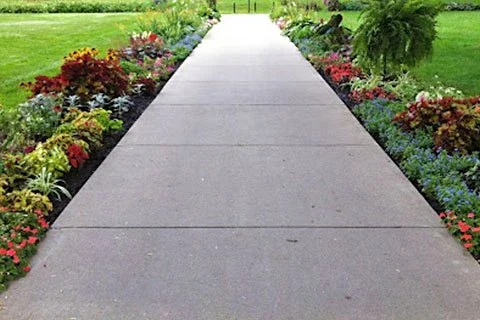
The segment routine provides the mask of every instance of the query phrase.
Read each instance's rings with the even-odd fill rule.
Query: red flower
[[[463,233],[467,232],[470,228],[470,226],[464,222],[463,221],[459,221],[458,224],[459,230]]]
[[[13,255],[13,260],[14,264],[18,264],[20,261],[19,257],[16,255],[14,257]]]
[[[148,39],[149,41],[153,42],[158,39],[158,37],[155,33],[151,33]]]
[[[23,240],[20,244],[20,245],[16,247],[22,249],[26,247],[27,243],[27,240]]]
[[[38,238],[31,236],[28,238],[28,243],[31,244],[35,244],[37,242]]]
[[[13,248],[14,247],[14,243],[10,241],[8,242],[7,243],[8,248]]]
[[[473,243],[465,243],[464,246],[464,248],[468,249],[472,247],[473,247]]]
[[[23,269],[24,272],[28,273],[31,269],[31,267],[29,266],[25,266]]]
[[[7,250],[4,248],[0,248],[0,255],[7,255]]]
[[[473,238],[472,235],[468,234],[464,234],[460,239],[466,241],[471,240]]]
[[[14,256],[16,255],[16,251],[13,249],[9,249],[6,253],[6,255],[10,256]]]
[[[41,227],[45,228],[49,228],[49,226],[47,222],[43,219],[39,219],[38,221],[41,226]]]
[[[475,227],[477,228],[472,228],[471,231],[476,233],[479,232],[480,232],[480,227]]]
[[[446,214],[443,212],[439,214],[440,218],[442,218],[442,219],[446,217]]]

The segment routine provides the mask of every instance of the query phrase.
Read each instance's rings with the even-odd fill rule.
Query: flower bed
[[[286,9],[283,16],[274,16],[273,18],[332,87],[372,135],[381,145],[437,211],[449,230],[476,259],[480,261],[480,134],[480,97],[465,97],[457,89],[440,86],[424,88],[406,73],[401,73],[394,76],[380,76],[370,73],[367,68],[361,68],[352,58],[351,31],[338,24],[329,22],[305,23],[305,17],[294,13]],[[320,35],[314,30],[318,30],[325,25],[329,32]],[[295,20],[303,20],[304,29],[300,32]]]
[[[54,76],[37,76],[34,82],[21,85],[32,93],[31,99],[15,108],[0,108],[0,291],[7,287],[8,282],[31,271],[28,259],[36,252],[36,245],[45,235],[50,225],[82,185],[148,105],[168,79],[217,20],[212,17],[215,13],[202,2],[172,3],[168,10],[188,13],[188,27],[176,28],[174,37],[167,32],[165,39],[150,31],[131,34],[129,45],[118,50],[109,50],[103,58],[95,48],[83,48],[64,57],[60,73]],[[142,23],[145,30],[151,29],[148,24]]]

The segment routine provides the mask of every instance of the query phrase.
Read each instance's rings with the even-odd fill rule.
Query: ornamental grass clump
[[[362,66],[369,69],[374,73],[381,74],[386,78],[393,74],[399,73],[403,69],[417,65],[423,60],[431,55],[433,51],[433,41],[437,38],[436,23],[436,17],[441,10],[441,6],[432,2],[417,0],[370,0],[368,7],[362,13],[362,23],[356,31],[353,39],[354,52]]]

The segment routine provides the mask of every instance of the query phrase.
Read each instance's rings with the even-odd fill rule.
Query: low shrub
[[[90,100],[93,95],[101,93],[111,97],[116,97],[121,96],[127,93],[129,89],[129,84],[127,76],[120,67],[118,60],[104,59],[96,58],[98,51],[87,48],[71,53],[65,58],[65,62],[61,67],[61,73],[55,77],[40,76],[36,77],[34,83],[28,83],[23,85],[30,90],[33,95],[44,94],[70,96],[74,95],[80,98],[80,103],[85,103]]]
[[[152,0],[124,0],[120,1],[116,0],[86,0],[82,1],[78,0],[41,0],[33,1],[12,0],[8,1],[0,1],[0,13],[98,13],[121,12],[141,12],[156,8],[156,6]]]
[[[406,130],[430,127],[434,132],[434,136],[435,146],[439,149],[444,149],[450,152],[459,151],[465,153],[480,150],[480,98],[462,99],[456,99],[447,97],[433,100],[427,100],[421,99],[410,104],[407,110],[399,113],[395,116],[394,121],[398,122]]]

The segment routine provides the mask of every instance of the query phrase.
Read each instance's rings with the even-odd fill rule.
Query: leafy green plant
[[[34,178],[30,178],[27,182],[27,186],[30,190],[39,192],[44,195],[50,196],[50,195],[54,196],[57,200],[61,200],[62,195],[66,196],[67,198],[71,199],[72,197],[69,191],[65,187],[61,185],[64,181],[60,179],[56,179],[51,175],[53,174],[46,171],[48,170],[44,167],[40,173],[36,176]]]
[[[36,140],[40,140],[48,137],[52,135],[57,127],[60,123],[61,113],[62,109],[60,100],[56,97],[40,94],[19,105],[20,119],[21,123],[23,126],[27,136]]]
[[[52,211],[53,207],[51,202],[47,196],[35,192],[27,188],[19,190],[15,190],[11,192],[6,194],[5,200],[1,207],[6,207],[14,211],[30,213],[35,213],[37,210],[46,214]]]
[[[68,158],[64,151],[57,146],[55,146],[49,149],[45,148],[43,143],[39,143],[33,151],[25,155],[22,161],[23,169],[27,172],[31,174],[36,175],[40,174],[45,167],[49,173],[51,173],[53,177],[57,178],[61,176],[70,170],[70,166]]]
[[[440,6],[431,2],[416,0],[371,0],[368,6],[362,13],[362,23],[356,31],[353,39],[354,52],[362,65],[369,68],[376,73],[383,73],[384,78],[393,73],[397,73],[404,67],[413,67],[433,53],[433,42],[437,36],[435,19],[440,10]]]
[[[188,34],[192,33],[201,26],[202,20],[200,16],[196,14],[194,10],[175,7],[172,8],[169,8],[162,12],[148,12],[139,18],[138,25],[140,31],[150,31],[162,38],[167,44],[172,45],[179,41]]]
[[[464,173],[464,177],[467,184],[475,193],[479,194],[480,192],[480,160],[476,159],[475,164],[471,167]]]

